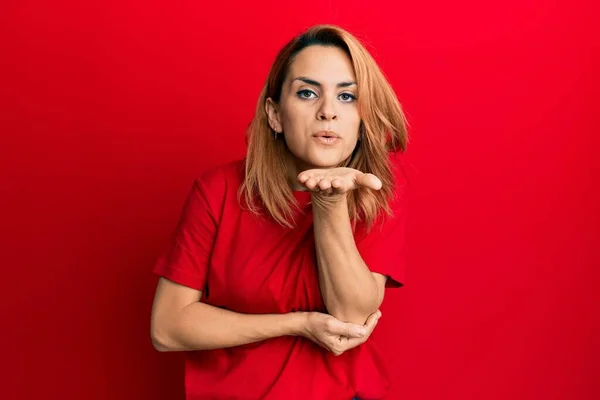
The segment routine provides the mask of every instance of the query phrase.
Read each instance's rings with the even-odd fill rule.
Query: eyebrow
[[[320,88],[324,85],[315,80],[305,77],[300,76],[292,80],[292,83],[297,80],[304,82],[308,84],[316,86]],[[352,81],[348,81],[344,82],[341,82],[337,84],[338,89],[339,88],[348,87],[356,85],[356,82]]]

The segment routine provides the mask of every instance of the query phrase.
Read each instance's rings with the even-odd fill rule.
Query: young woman
[[[187,399],[343,399],[384,397],[390,383],[379,354],[386,349],[369,339],[377,323],[386,287],[402,287],[405,217],[405,180],[396,158],[407,146],[406,122],[399,101],[374,60],[356,38],[338,26],[322,25],[313,27],[292,40],[279,53],[259,99],[256,114],[247,134],[248,148],[246,159],[206,171],[193,185],[171,245],[154,269],[160,275],[152,312],[151,333],[155,348],[161,351],[187,351],[185,381]]]

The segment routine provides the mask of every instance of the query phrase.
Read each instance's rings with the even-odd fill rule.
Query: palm
[[[361,187],[369,188],[373,190],[381,190],[382,184],[379,178],[372,174],[364,173],[355,169],[341,167],[343,168],[321,169],[313,169],[304,171],[298,175],[298,181],[305,186],[308,190],[325,194],[343,194]]]

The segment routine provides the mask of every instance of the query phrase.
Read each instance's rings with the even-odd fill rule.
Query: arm
[[[233,347],[287,335],[304,337],[331,352],[338,355],[365,342],[372,332],[381,314],[377,312],[370,316],[364,326],[342,322],[329,315],[316,312],[295,312],[284,314],[242,314],[219,308],[200,302],[202,292],[176,283],[161,277],[159,281],[152,309],[151,324],[151,336],[154,347],[160,351],[177,351],[206,350]]]
[[[341,322],[330,315],[316,312],[303,312],[273,315],[247,315],[226,310],[200,302],[202,293],[207,284],[208,264],[217,226],[215,215],[211,210],[219,206],[211,206],[204,181],[195,181],[189,196],[169,250],[160,258],[154,270],[161,278],[158,283],[151,315],[151,337],[155,348],[162,351],[203,350],[232,347],[287,335],[301,335],[332,352],[338,354],[365,341],[374,327],[375,312],[370,324],[360,325]],[[218,191],[222,182],[213,182],[210,178],[208,186]]]
[[[321,292],[328,311],[331,315],[343,321],[358,323],[362,322],[370,312],[380,306],[383,300],[385,287],[402,287],[402,267],[404,258],[405,198],[404,191],[406,183],[401,171],[394,171],[395,186],[393,199],[389,203],[393,215],[381,218],[382,226],[356,240],[351,226],[346,193],[361,187],[379,191],[383,184],[376,176],[349,168],[333,168],[331,169],[314,169],[301,172],[297,180],[312,192],[313,214],[315,242]]]
[[[303,330],[307,316],[303,313],[273,314],[255,315],[238,313],[216,307],[200,302],[202,292],[173,282],[164,278],[160,278],[156,292],[152,310],[151,325],[151,336],[154,347],[160,351],[171,351],[204,350],[231,347],[256,342],[275,337],[290,335],[300,335]]]
[[[204,350],[231,347],[255,342],[274,337],[299,334],[305,317],[301,313],[276,315],[249,315],[232,312],[200,302],[203,290],[206,286],[209,261],[217,230],[217,214],[214,210],[219,208],[218,196],[206,194],[215,193],[225,193],[225,181],[220,174],[208,174],[199,180],[195,180],[188,196],[178,225],[167,252],[161,257],[155,268],[155,272],[161,276],[157,288],[152,309],[151,322],[151,336],[155,349],[163,351]]]
[[[339,320],[361,324],[366,320],[369,315],[377,310],[383,301],[386,276],[371,272],[361,257],[355,243],[351,226],[346,197],[345,195],[334,201],[313,201],[314,232],[319,276],[320,289],[328,312]]]

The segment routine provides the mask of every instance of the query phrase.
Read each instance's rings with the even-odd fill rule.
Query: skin
[[[359,115],[356,102],[357,90],[353,69],[349,59],[342,50],[334,47],[311,46],[298,53],[291,65],[283,85],[279,104],[275,103],[271,98],[267,98],[266,109],[271,127],[276,132],[283,133],[288,150],[288,176],[293,189],[300,190],[305,188],[296,179],[300,172],[311,169],[327,169],[339,164],[349,157],[357,144],[361,119]],[[339,143],[329,146],[318,143],[313,136],[317,131],[332,130],[339,138]]]
[[[283,85],[280,102],[276,103],[269,97],[266,106],[270,126],[274,131],[283,133],[288,151],[287,174],[294,190],[310,190],[312,194],[315,241],[316,245],[320,287],[327,309],[331,315],[343,321],[361,324],[372,314],[376,312],[383,300],[386,276],[376,273],[372,273],[362,259],[354,242],[348,210],[347,193],[362,186],[374,190],[381,189],[381,181],[375,176],[352,169],[335,167],[350,156],[357,144],[361,121],[356,102],[357,90],[356,79],[351,61],[344,51],[335,47],[311,46],[298,53],[289,70]],[[314,135],[321,131],[333,131],[334,141],[319,140]]]
[[[343,51],[332,47],[311,46],[298,53],[283,85],[280,104],[268,99],[265,105],[272,130],[283,132],[289,150],[286,172],[293,190],[311,190],[313,198],[314,230],[318,261],[320,286],[329,314],[314,312],[295,312],[284,314],[250,315],[237,313],[212,306],[201,302],[202,292],[173,282],[164,278],[159,279],[151,314],[151,336],[154,347],[160,351],[205,350],[232,347],[286,335],[302,336],[337,356],[365,342],[374,330],[381,315],[378,309],[382,301],[386,277],[369,271],[357,252],[351,230],[345,193],[362,186],[377,190],[382,186],[378,178],[352,169],[334,167],[350,156],[358,141],[360,121],[355,100],[357,89],[351,63]],[[334,144],[321,142],[313,137],[314,133],[323,130],[333,130],[337,138]]]
[[[316,312],[292,312],[284,314],[242,314],[220,308],[201,302],[202,292],[176,283],[161,277],[158,283],[151,314],[151,339],[155,349],[162,352],[173,351],[183,351],[206,350],[232,347],[282,336],[300,336],[306,338],[335,355],[341,355],[347,350],[355,347],[365,342],[373,331],[382,313],[376,312],[362,325],[342,322],[330,315]]]

